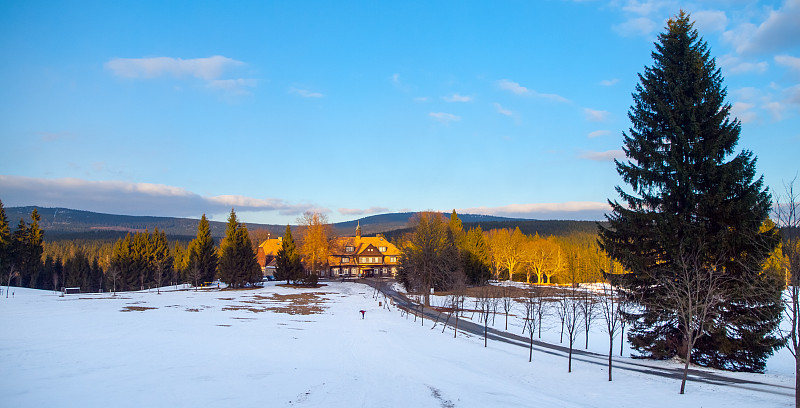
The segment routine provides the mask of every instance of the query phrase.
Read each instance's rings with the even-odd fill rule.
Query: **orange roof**
[[[268,255],[276,256],[278,251],[281,247],[282,243],[281,237],[276,239],[270,239],[263,241],[259,246],[263,250],[265,255],[270,256]]]

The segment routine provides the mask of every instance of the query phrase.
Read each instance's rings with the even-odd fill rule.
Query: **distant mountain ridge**
[[[40,215],[40,226],[45,232],[46,238],[57,239],[83,238],[87,239],[98,238],[112,238],[123,236],[127,233],[147,230],[152,232],[156,228],[174,238],[190,238],[196,235],[198,219],[171,217],[117,215],[70,209],[27,206],[23,207],[10,207],[5,209],[11,228],[15,229],[20,218],[30,223],[30,215],[35,207]],[[408,227],[410,221],[416,213],[412,212],[402,212],[367,216],[356,220],[331,224],[336,235],[351,235],[355,233],[356,226],[360,224],[363,235],[370,235],[404,229]],[[476,223],[497,222],[501,223],[525,220],[503,217],[469,214],[458,214],[464,224]],[[285,225],[246,223],[249,230],[266,230],[274,236],[282,235],[285,230]],[[219,239],[225,235],[226,222],[210,221],[212,236]]]

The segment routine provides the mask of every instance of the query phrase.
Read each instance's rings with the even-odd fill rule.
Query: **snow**
[[[433,331],[429,320],[422,325],[393,307],[380,307],[370,287],[357,283],[326,282],[327,286],[314,289],[287,288],[270,281],[264,288],[249,290],[185,290],[130,292],[117,294],[86,294],[61,296],[52,292],[12,288],[14,297],[0,299],[0,406],[165,407],[179,406],[272,407],[308,406],[329,407],[485,407],[526,406],[549,407],[672,407],[676,406],[779,407],[793,405],[791,358],[780,352],[769,361],[769,374],[724,373],[733,377],[789,386],[781,394],[689,381],[686,395],[678,395],[679,381],[630,371],[614,370],[614,382],[608,382],[605,367],[573,360],[573,373],[567,373],[567,359],[534,348],[534,362],[528,363],[528,348],[492,341],[484,349],[482,337],[461,333],[454,339],[451,327],[443,333],[441,322]],[[607,353],[607,338],[598,321],[590,336],[589,350]],[[542,339],[558,344],[558,322],[550,315]],[[306,302],[320,313],[290,314],[293,302]],[[521,330],[521,319],[512,316],[508,331],[519,334]],[[678,367],[677,362],[647,362],[656,366]],[[504,316],[498,312],[494,327],[504,328]],[[581,333],[575,347],[582,350],[584,341]],[[367,310],[364,320],[358,311]]]

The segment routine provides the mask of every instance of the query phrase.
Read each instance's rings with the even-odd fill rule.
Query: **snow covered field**
[[[290,289],[270,283],[263,289],[232,291],[185,291],[121,293],[113,299],[109,294],[60,296],[51,292],[14,288],[14,297],[0,301],[0,407],[110,406],[139,407],[225,406],[230,407],[318,406],[323,407],[670,407],[787,407],[793,405],[792,388],[775,394],[739,388],[688,382],[686,395],[678,395],[679,381],[615,369],[613,382],[608,382],[604,367],[574,360],[572,373],[568,373],[566,359],[535,350],[533,363],[528,362],[527,348],[492,341],[485,349],[482,338],[461,334],[454,340],[452,331],[431,330],[430,320],[423,327],[394,308],[385,310],[372,298],[373,289],[360,284],[331,282],[319,289]],[[729,375],[793,387],[791,355],[784,351],[771,358],[767,375],[737,373]],[[598,323],[590,337],[590,350],[604,353],[608,342]],[[550,322],[542,338],[558,344],[558,327]],[[518,320],[512,319],[508,330],[517,334],[522,330]],[[498,313],[495,328],[504,328],[503,316]],[[583,349],[582,335],[575,345]],[[674,362],[655,363],[678,366]]]

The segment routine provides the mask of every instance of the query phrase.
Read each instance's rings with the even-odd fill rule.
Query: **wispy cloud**
[[[480,214],[513,217],[536,219],[559,219],[582,220],[600,220],[604,219],[604,214],[611,211],[608,204],[604,202],[587,202],[569,201],[571,202],[553,203],[545,203],[513,204],[495,207],[475,207],[458,209],[457,212],[465,214]]]
[[[503,79],[497,82],[499,88],[505,90],[506,90],[519,95],[524,95],[530,92],[526,87],[522,86],[518,83],[505,79]]]
[[[557,102],[566,103],[570,102],[570,100],[557,94],[545,93],[541,93],[523,86],[516,82],[511,81],[507,79],[498,80],[497,84],[499,88],[513,93],[519,95],[525,95],[549,100]]]
[[[494,103],[494,106],[497,112],[501,114],[506,116],[510,116],[513,115],[513,112],[509,110],[504,108],[498,103]]]
[[[72,133],[68,132],[33,132],[39,137],[41,141],[46,142],[52,142],[60,140],[65,140],[74,138],[76,136]]]
[[[588,134],[588,138],[595,138],[611,134],[611,131],[607,130],[595,130],[597,131],[593,131]]]
[[[451,122],[461,120],[461,117],[453,114],[441,112],[429,112],[429,116],[442,123],[447,124]]]
[[[294,88],[290,88],[289,93],[298,95],[305,98],[321,98],[325,97],[325,95],[321,93],[317,92],[310,91],[310,90]]]
[[[691,16],[695,23],[695,27],[701,32],[706,33],[714,31],[722,31],[727,27],[728,21],[726,13],[720,10],[699,10],[691,13]]]
[[[7,206],[38,205],[48,207],[62,207],[117,214],[174,216],[183,217],[196,217],[204,213],[211,214],[229,211],[233,206],[236,210],[262,212],[276,212],[282,215],[298,215],[307,210],[314,207],[310,205],[289,203],[283,200],[274,198],[256,198],[234,195],[203,196],[180,187],[147,183],[134,183],[122,181],[94,181],[72,178],[48,179],[14,176],[0,175],[0,191],[3,191],[3,202]],[[95,164],[102,167],[103,162]]]
[[[205,58],[186,59],[167,57],[137,58],[115,58],[105,63],[106,69],[110,70],[114,75],[125,78],[154,78],[164,76],[170,76],[178,78],[189,76],[206,80],[212,80],[220,78],[227,69],[246,65],[242,62],[222,56],[214,56]]]
[[[465,96],[461,95],[458,93],[454,93],[453,95],[442,97],[442,99],[448,102],[469,102],[473,100],[473,98],[469,96]]]
[[[750,103],[742,102],[734,102],[731,107],[731,115],[736,118],[743,123],[749,123],[754,122],[757,118],[757,114],[751,110],[755,105]]]
[[[778,55],[774,57],[775,62],[780,65],[785,66],[789,68],[799,74],[800,74],[800,58],[788,55]]]
[[[736,47],[737,52],[744,54],[759,54],[780,51],[788,51],[796,46],[797,40],[800,36],[800,24],[796,23],[800,20],[800,0],[787,0],[779,10],[770,10],[765,20],[759,24],[755,24],[748,22],[743,23],[724,33],[724,39]]]
[[[611,79],[608,79],[600,81],[600,85],[603,86],[612,86],[618,83],[619,81],[619,79],[615,78]]]
[[[605,121],[609,118],[610,112],[601,110],[596,110],[588,108],[584,108],[583,110],[587,120],[594,122],[600,122]]]
[[[385,213],[389,212],[389,209],[385,207],[376,207],[374,206],[366,209],[338,208],[338,212],[343,215],[369,215]]]
[[[416,97],[415,96],[414,101],[419,102],[426,102],[430,99],[427,97]]]
[[[579,157],[583,159],[595,161],[612,161],[615,159],[620,159],[625,157],[624,151],[618,149],[616,150],[611,150],[600,152],[589,151],[580,154]]]
[[[735,74],[752,73],[750,72],[758,73],[762,73],[766,71],[768,67],[768,63],[763,61],[759,62],[751,61],[746,61],[732,54],[726,54],[717,59],[720,67],[724,69],[725,73]]]
[[[114,58],[105,63],[104,67],[114,75],[121,78],[141,80],[153,79],[163,77],[169,77],[177,79],[194,78],[204,81],[207,88],[224,92],[230,95],[245,94],[249,93],[248,89],[256,86],[258,81],[254,79],[238,78],[222,78],[229,75],[232,70],[247,65],[243,62],[222,56],[213,56],[205,58],[186,59],[169,57],[123,58]]]
[[[612,29],[620,35],[625,37],[636,36],[650,36],[659,25],[654,21],[647,17],[636,17],[625,21],[619,24],[612,26]]]

